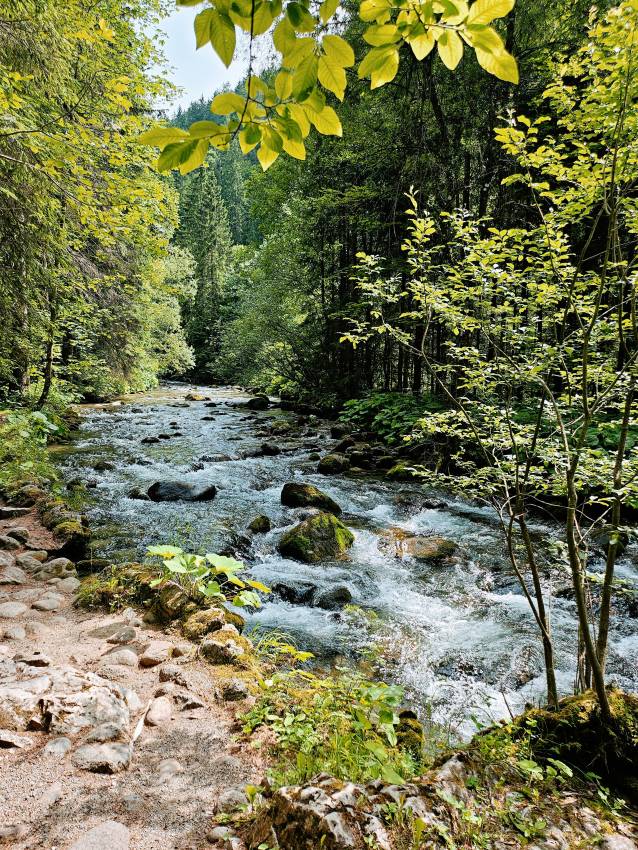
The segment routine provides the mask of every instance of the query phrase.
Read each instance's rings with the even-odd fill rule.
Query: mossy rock
[[[217,606],[192,613],[185,619],[182,625],[182,630],[185,636],[191,640],[198,641],[210,633],[218,631],[228,624],[233,625],[240,633],[243,629],[246,621],[240,615],[230,611],[224,606]]]
[[[269,532],[271,529],[271,520],[265,515],[258,515],[252,520],[248,526],[249,531],[255,534],[261,534]]]
[[[191,614],[198,609],[197,603],[193,601],[191,597],[180,588],[171,584],[167,584],[158,589],[152,605],[152,611],[160,622],[169,622]]]
[[[285,557],[289,557],[307,563],[315,563],[344,556],[348,549],[353,545],[354,536],[348,528],[331,513],[321,513],[311,517],[284,534],[278,544],[279,552]]]
[[[350,460],[345,454],[333,453],[323,456],[320,460],[317,469],[318,472],[322,474],[337,474],[346,471],[350,468]]]
[[[517,720],[514,726],[514,735],[526,736],[531,734],[531,747],[537,757],[553,757],[580,768],[584,771],[593,771],[611,785],[625,789],[635,802],[638,798],[638,696],[615,689],[608,689],[608,696],[613,720],[607,724],[602,717],[594,692],[590,691],[561,700],[557,711],[544,708],[531,710]]]
[[[399,723],[397,727],[397,739],[399,746],[403,749],[409,750],[416,758],[421,758],[423,752],[424,738],[424,731],[423,726],[413,711],[409,709],[399,712]]]
[[[318,488],[310,484],[299,483],[295,482],[289,482],[284,485],[281,494],[281,503],[286,506],[291,507],[315,507],[338,516],[342,513],[341,507],[329,496]]]
[[[392,480],[399,481],[410,481],[420,478],[420,474],[417,469],[403,462],[399,462],[387,471],[386,476]]]

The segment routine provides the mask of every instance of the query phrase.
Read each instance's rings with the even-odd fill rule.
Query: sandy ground
[[[74,846],[89,830],[108,820],[118,821],[130,830],[130,850],[185,850],[211,846],[206,837],[219,796],[230,789],[243,789],[246,784],[258,784],[264,769],[254,751],[247,752],[235,739],[239,727],[235,716],[246,704],[221,702],[215,692],[219,679],[212,667],[187,655],[170,662],[181,665],[189,690],[203,701],[204,707],[182,711],[175,705],[172,718],[153,728],[145,725],[135,744],[131,768],[115,775],[96,774],[74,768],[69,752],[63,756],[46,753],[44,749],[53,736],[43,732],[23,732],[32,740],[26,749],[0,749],[0,837],[0,845],[21,849],[65,850]],[[12,659],[18,653],[38,649],[49,658],[51,666],[66,665],[96,673],[135,690],[143,706],[132,720],[131,733],[160,685],[158,666],[147,669],[108,664],[104,655],[118,648],[107,642],[105,626],[123,622],[121,615],[75,609],[73,593],[67,593],[58,611],[44,613],[31,608],[15,619],[0,619],[0,637],[7,628],[18,625],[26,628],[25,640],[1,639],[0,658]],[[45,591],[44,584],[30,580],[23,585],[0,585],[2,601],[21,601],[29,605]],[[139,653],[153,640],[162,639],[185,648],[185,640],[176,632],[167,634],[141,623],[134,642],[125,647]],[[1,523],[0,534],[12,526],[29,527],[31,542],[44,547],[52,542],[33,516]],[[7,827],[18,827],[18,835],[9,836]],[[86,850],[101,850],[88,841]],[[107,840],[103,850],[111,850]]]

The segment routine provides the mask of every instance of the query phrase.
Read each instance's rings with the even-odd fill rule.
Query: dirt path
[[[212,813],[242,802],[245,784],[258,784],[262,768],[252,751],[249,756],[234,739],[235,715],[247,702],[226,702],[219,693],[220,677],[214,668],[196,658],[195,647],[176,632],[167,633],[142,622],[133,610],[111,615],[74,608],[74,592],[77,582],[69,565],[56,564],[44,551],[53,542],[33,514],[0,522],[0,777],[0,843],[21,850],[41,848],[48,850],[182,850],[215,846],[210,831]],[[25,546],[7,543],[7,535],[22,527],[29,531]],[[37,559],[45,562],[39,571]]]

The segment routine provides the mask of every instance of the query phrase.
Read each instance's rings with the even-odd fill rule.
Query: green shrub
[[[403,442],[405,437],[411,434],[416,423],[428,413],[441,410],[444,406],[437,398],[389,392],[387,393],[373,393],[364,398],[351,400],[345,403],[340,420],[354,429],[370,431],[376,434],[389,445],[395,445]]]

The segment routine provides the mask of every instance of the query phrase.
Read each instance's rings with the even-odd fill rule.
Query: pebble
[[[4,603],[0,603],[0,618],[4,618],[11,619],[19,617],[27,611],[27,606],[20,602],[6,602]]]
[[[170,699],[164,695],[153,699],[145,717],[145,723],[150,726],[159,726],[170,720],[172,716],[172,705]]]
[[[110,664],[122,665],[128,667],[137,667],[138,663],[138,656],[133,650],[124,648],[105,654],[104,659]]]
[[[73,760],[76,767],[83,770],[102,773],[116,773],[125,769],[129,766],[132,756],[132,745],[123,743],[107,743],[99,744],[84,744],[74,753]]]
[[[76,840],[68,850],[129,850],[130,842],[130,833],[127,827],[120,823],[112,820],[108,820],[95,827]]]
[[[58,737],[48,742],[43,750],[47,754],[62,757],[68,752],[71,747],[71,740],[66,737]]]
[[[139,660],[140,666],[145,667],[151,667],[156,666],[168,660],[172,647],[171,643],[164,641],[154,641],[145,649]]]

